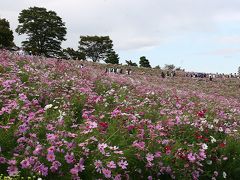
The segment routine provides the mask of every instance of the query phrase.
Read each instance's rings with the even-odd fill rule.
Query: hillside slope
[[[38,57],[22,57],[13,55],[3,50],[0,54],[0,172],[7,176],[38,177],[45,179],[133,179],[201,179],[239,179],[240,149],[239,137],[240,101],[237,81],[223,83],[202,81],[177,77],[173,79],[163,79],[158,75],[135,73],[131,75],[105,73],[104,66],[90,63],[84,63],[84,68],[80,68],[80,62],[51,59],[46,59]],[[233,86],[229,89],[229,83]]]

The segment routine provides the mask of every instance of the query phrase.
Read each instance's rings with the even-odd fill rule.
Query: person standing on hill
[[[131,73],[131,69],[127,69],[127,74],[130,75]]]
[[[165,78],[165,74],[162,70],[161,75],[162,76],[160,77]]]
[[[210,74],[209,76],[209,80],[212,81],[213,79],[212,75]]]

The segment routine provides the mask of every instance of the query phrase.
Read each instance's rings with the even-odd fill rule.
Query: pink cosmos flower
[[[122,160],[117,163],[119,167],[121,167],[123,169],[127,169],[128,164],[127,161],[124,161]]]
[[[52,146],[47,149],[49,153],[50,152],[54,152],[55,151],[55,147],[53,146]]]
[[[29,168],[30,166],[30,164],[29,159],[24,159],[26,160],[21,161],[21,163],[20,163],[23,169]]]
[[[70,172],[72,175],[77,176],[78,175],[78,171],[79,172],[77,167],[75,167],[71,169]]]
[[[72,154],[67,153],[65,156],[65,159],[68,164],[72,164],[73,163],[75,159],[74,160],[74,155]]]
[[[199,152],[199,156],[203,159],[207,158],[206,157],[205,151],[204,150],[200,150]]]
[[[102,171],[102,172],[106,178],[111,178],[111,171],[107,169],[103,168]]]
[[[116,163],[115,165],[114,161],[110,161],[107,165],[107,167],[111,169],[115,169],[116,167]]]
[[[52,167],[51,165],[50,169],[52,172],[56,172],[59,168],[61,165],[62,164],[58,161],[54,161],[52,164]]]
[[[102,162],[100,160],[96,160],[94,163],[96,171],[99,172],[101,172]]]
[[[101,153],[104,154],[105,154],[105,149],[108,145],[104,143],[100,143],[102,144],[98,144],[98,148]]]
[[[200,172],[195,170],[192,174],[193,179],[195,180],[199,179],[200,174],[198,173]]]
[[[57,137],[55,134],[52,134],[48,133],[47,136],[47,140],[50,141],[55,141]]]
[[[115,109],[114,110],[111,114],[111,117],[116,117],[121,114],[121,111],[117,108]]]
[[[48,152],[47,156],[47,160],[50,162],[53,162],[55,160],[55,156],[53,152]]]
[[[24,133],[29,129],[27,125],[25,123],[21,125],[20,124],[19,128],[18,128],[20,133]]]
[[[0,164],[5,164],[7,162],[5,158],[4,157],[0,157]]]
[[[20,100],[24,101],[28,98],[27,97],[24,93],[23,93],[19,94],[19,96]]]
[[[152,176],[148,176],[148,180],[152,180],[153,179]]]
[[[14,166],[17,164],[17,161],[15,160],[10,160],[9,159],[8,164]]]
[[[18,168],[14,165],[9,166],[7,169],[7,173],[8,171],[9,176],[15,176],[19,173]]]
[[[34,156],[35,155],[41,154],[40,153],[42,149],[42,145],[37,145],[34,151],[33,152]]]
[[[162,156],[162,153],[159,151],[155,152],[155,155],[153,155],[157,158]]]
[[[115,180],[121,180],[121,174],[119,174],[115,176],[114,179]]]
[[[92,129],[97,128],[97,126],[98,126],[96,122],[89,121],[85,124],[87,124],[87,128]]]
[[[141,150],[144,150],[145,146],[145,142],[141,141],[141,142],[134,141],[132,146],[137,148]]]
[[[85,171],[84,160],[82,157],[79,161],[79,163],[77,165],[79,172],[82,172],[84,169]]]
[[[187,156],[189,161],[192,162],[194,162],[196,159],[195,155],[191,153],[190,152]]]
[[[146,156],[147,161],[151,162],[152,161],[154,160],[154,155],[150,153],[149,152]]]

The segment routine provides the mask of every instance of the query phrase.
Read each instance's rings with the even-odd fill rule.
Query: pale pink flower
[[[194,154],[190,153],[187,155],[189,161],[191,162],[195,162],[196,158]]]
[[[122,160],[117,163],[119,167],[121,167],[123,169],[127,169],[128,164],[127,161],[124,161]]]
[[[95,168],[97,171],[97,172],[101,172],[102,164],[103,163],[99,160],[97,160],[94,162]]]
[[[107,165],[107,167],[111,169],[115,169],[116,167],[116,163],[115,165],[114,161],[110,161]]]
[[[98,148],[101,153],[104,154],[105,154],[105,149],[108,145],[104,143],[100,143],[102,144],[98,144]]]
[[[154,155],[150,153],[149,152],[146,156],[147,161],[151,161],[150,162],[154,160]]]
[[[75,160],[74,157],[73,153],[69,154],[68,152],[64,157],[66,161],[68,164],[72,164],[74,161]]]
[[[50,162],[53,162],[55,160],[55,156],[53,152],[48,152],[47,156],[47,160]]]
[[[14,165],[9,166],[7,169],[7,173],[8,171],[9,176],[15,176],[19,173],[18,168]]]
[[[111,178],[111,171],[107,169],[103,168],[102,171],[102,172],[106,178]]]

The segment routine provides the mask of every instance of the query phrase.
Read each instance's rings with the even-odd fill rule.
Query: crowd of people
[[[189,72],[185,74],[186,77],[199,78],[207,78],[211,79],[218,78],[240,78],[240,75],[236,74],[238,73],[232,73],[228,74],[220,73],[222,74],[216,73],[217,74],[210,73],[206,74],[208,73],[195,73],[193,72],[189,73]]]
[[[204,73],[190,72],[186,72],[183,76],[187,77],[196,78],[202,78],[206,79],[207,78],[211,81],[216,78],[239,78],[240,80],[240,74],[234,73],[227,74],[221,73],[215,73],[217,74],[209,73]],[[118,67],[108,67],[105,69],[105,73],[124,74],[131,75],[132,73],[132,69],[130,68],[125,69]],[[177,76],[175,70],[170,70],[172,71],[167,70],[169,71],[161,71],[161,74],[160,74],[162,78],[173,77]],[[13,50],[14,54],[20,55],[21,56],[32,55],[31,51],[29,52],[24,51],[23,48],[18,48],[20,49],[15,49]],[[82,62],[78,67],[82,69],[84,66]],[[142,74],[145,74],[145,72],[142,72]],[[181,76],[183,75],[178,75]]]
[[[213,81],[214,79],[225,78],[240,78],[240,75],[236,74],[238,73],[225,74],[221,73],[223,74],[215,73],[217,74],[209,73],[201,73],[191,72],[187,72],[184,74],[177,74],[175,70],[171,70],[173,71],[161,71],[161,72],[160,76],[163,78],[173,78],[177,76],[182,77],[186,77],[198,79],[208,79],[209,81]],[[132,74],[132,70],[129,68],[125,69],[125,70],[121,68],[117,67],[109,67],[111,68],[106,68],[105,73],[123,74],[128,74],[128,75]],[[139,73],[142,75],[146,74],[146,72],[141,72],[143,73]]]
[[[105,73],[109,73],[122,74],[128,74],[128,75],[132,74],[132,70],[129,68],[127,68],[124,72],[122,68],[114,67],[109,67],[111,68],[106,68]]]

